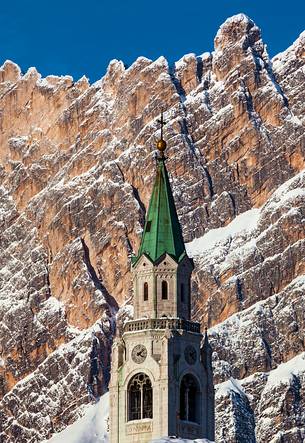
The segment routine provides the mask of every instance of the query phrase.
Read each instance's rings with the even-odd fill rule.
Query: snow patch
[[[231,377],[230,379],[218,385],[217,384],[217,388],[216,397],[218,398],[222,397],[227,396],[232,392],[234,392],[240,395],[244,396],[245,394],[239,381]]]
[[[230,223],[227,226],[211,230],[203,236],[194,240],[186,245],[186,249],[189,256],[193,257],[201,254],[216,247],[218,243],[226,242],[230,238],[239,234],[245,232],[249,233],[254,230],[257,226],[260,214],[260,209],[254,208],[239,215]]]
[[[190,62],[195,59],[196,59],[196,55],[194,53],[190,53],[185,55],[177,61],[175,63],[175,70],[178,71],[185,68],[188,64]]]
[[[285,383],[289,383],[294,376],[298,376],[300,373],[305,372],[305,353],[301,353],[303,354],[298,355],[285,363],[280,364],[276,369],[270,372],[267,383],[266,388],[268,388]]]
[[[305,183],[305,170],[302,171],[284,183],[273,193],[271,197],[262,208],[262,212],[270,211],[275,212],[279,208],[289,206],[288,204],[298,198],[305,198],[305,191],[304,187]]]
[[[104,394],[96,404],[87,405],[86,407],[84,416],[65,429],[61,432],[54,435],[49,440],[45,440],[41,443],[109,443],[109,431],[108,427],[109,417],[109,392]],[[182,439],[174,437],[163,437],[158,439],[154,439],[151,443],[165,443],[169,442],[174,443],[190,443],[194,442],[199,443],[213,443],[206,439],[198,439],[194,440]]]
[[[237,25],[242,23],[246,25],[246,24],[250,24],[253,26],[255,26],[254,22],[245,14],[243,13],[239,13],[228,18],[220,27],[216,35],[215,40],[219,39],[228,27],[233,24]]]
[[[273,66],[274,71],[278,73],[282,71],[285,67],[285,66],[290,64],[294,60],[299,57],[298,56],[298,49],[303,47],[305,42],[305,31],[303,31],[290,47],[288,47],[285,51],[281,52],[274,56],[272,60]]]
[[[87,406],[84,416],[58,434],[56,434],[47,442],[52,443],[108,443],[108,427],[109,405],[109,393],[105,393],[96,404]]]

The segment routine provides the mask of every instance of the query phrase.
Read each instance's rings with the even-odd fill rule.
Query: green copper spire
[[[158,160],[156,179],[154,185],[147,215],[141,243],[137,257],[134,257],[134,263],[139,259],[142,254],[146,254],[153,262],[157,261],[164,253],[168,253],[178,262],[185,256],[185,248],[182,234],[171,189],[168,175],[165,163],[165,158],[163,154]]]

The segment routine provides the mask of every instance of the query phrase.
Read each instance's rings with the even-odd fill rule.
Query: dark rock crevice
[[[85,242],[84,238],[80,238],[83,249],[83,259],[87,269],[92,281],[97,289],[102,292],[103,296],[104,296],[106,301],[110,307],[115,309],[116,312],[118,310],[118,306],[117,301],[113,298],[115,297],[111,296],[106,288],[102,283],[97,274],[90,260],[90,256],[89,249]],[[109,312],[108,315],[111,315],[111,312]]]
[[[145,221],[146,209],[144,204],[139,195],[138,189],[132,185],[131,184],[132,188],[133,196],[139,205],[140,209],[140,220],[139,220],[142,227],[143,229]]]

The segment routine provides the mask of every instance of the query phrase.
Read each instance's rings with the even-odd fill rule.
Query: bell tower
[[[115,339],[112,351],[112,365],[110,387],[110,443],[147,443],[154,438],[173,435],[188,439],[207,438],[214,441],[214,392],[211,359],[211,352],[206,335],[204,339],[200,331],[200,324],[191,321],[191,286],[190,281],[194,263],[187,255],[170,185],[164,153],[166,146],[162,132],[164,122],[161,114],[161,138],[156,145],[159,151],[157,162],[157,171],[138,254],[132,258],[134,320],[125,323],[122,337]]]

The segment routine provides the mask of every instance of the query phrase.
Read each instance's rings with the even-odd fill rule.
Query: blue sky
[[[20,65],[23,71],[32,66],[36,66],[43,76],[50,74],[62,75],[67,74],[72,75],[76,80],[86,74],[92,82],[102,77],[110,60],[117,57],[129,66],[140,54],[152,59],[164,55],[172,63],[191,51],[199,54],[213,49],[213,40],[219,27],[227,17],[243,12],[250,16],[262,30],[264,40],[267,44],[269,53],[273,55],[287,48],[305,28],[305,0],[299,0],[209,0],[175,0],[85,0],[81,1],[61,0],[9,0],[1,3],[0,14],[0,63],[7,59],[11,59]]]

